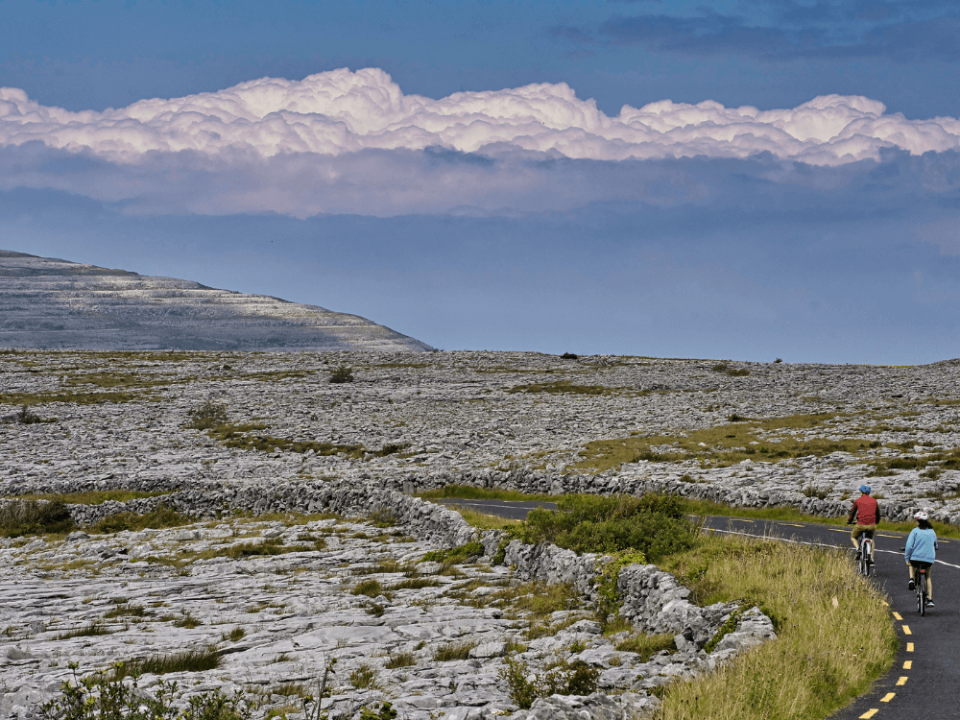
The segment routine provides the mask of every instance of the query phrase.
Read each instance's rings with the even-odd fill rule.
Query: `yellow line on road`
[[[860,716],[860,718],[865,720],[873,717],[878,711],[878,709],[874,708],[869,710]]]
[[[839,529],[833,528],[828,528],[829,530],[846,534],[848,534],[851,532],[848,530]]]
[[[907,644],[907,652],[914,652],[914,643],[911,642]]]
[[[805,527],[802,525],[798,524],[781,522],[780,524],[782,525],[786,525],[796,527]]]
[[[881,702],[889,702],[895,697],[895,693],[890,693],[886,694],[881,700]]]
[[[909,660],[904,662],[903,667],[904,670],[911,670],[912,668],[912,662],[913,661]]]
[[[877,535],[878,537],[893,538],[898,538],[901,536],[878,533]]]
[[[898,686],[904,686],[908,679],[908,676],[901,676],[898,680],[896,684]]]
[[[912,634],[910,629],[908,625],[903,625],[902,628],[905,635],[910,635]]]
[[[901,615],[898,613],[894,611],[892,614],[896,620],[900,621],[903,619]]]

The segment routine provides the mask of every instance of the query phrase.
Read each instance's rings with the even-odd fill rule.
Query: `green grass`
[[[54,639],[59,641],[82,637],[95,637],[110,634],[111,631],[106,628],[101,622],[96,622],[78,629],[65,632],[57,635]]]
[[[544,494],[530,494],[514,490],[487,488],[482,488],[466,485],[447,485],[442,488],[415,493],[415,496],[427,500],[433,500],[450,498],[510,500],[525,501],[555,501],[558,497]]]
[[[152,511],[142,515],[129,512],[124,512],[110,516],[101,520],[87,529],[93,533],[110,534],[125,531],[137,531],[149,528],[158,529],[181,526],[195,523],[196,519],[185,516],[162,505]]]
[[[97,505],[109,501],[126,502],[130,500],[165,495],[169,491],[160,491],[148,492],[117,489],[118,490],[90,491],[58,494],[44,493],[33,493],[17,496],[18,499],[31,500],[59,501],[68,504]]]
[[[624,463],[634,463],[642,460],[658,462],[679,462],[696,459],[705,467],[723,467],[737,464],[747,459],[774,463],[809,456],[824,456],[836,452],[859,454],[881,445],[878,441],[865,438],[852,438],[833,440],[815,436],[810,432],[832,433],[831,421],[842,417],[836,414],[813,414],[764,419],[754,419],[696,430],[684,435],[631,436],[587,443],[580,453],[582,460],[570,467],[582,470],[601,472]]]
[[[18,537],[26,535],[47,534],[61,534],[69,532],[75,527],[65,503],[61,501],[45,502],[21,499],[6,504],[0,508],[0,537]]]
[[[698,547],[672,557],[660,564],[693,590],[700,604],[738,600],[745,609],[756,603],[774,621],[779,639],[742,654],[714,673],[702,675],[690,682],[677,682],[666,687],[658,720],[813,720],[826,717],[862,693],[891,667],[899,643],[881,589],[857,576],[855,568],[844,552],[757,540],[749,537],[704,537]]]
[[[144,659],[125,661],[119,664],[116,670],[115,677],[120,678],[132,675],[140,675],[149,673],[157,675],[180,672],[201,672],[218,668],[221,663],[220,655],[212,648],[201,650],[191,650],[171,655],[153,657]]]
[[[615,647],[617,651],[635,653],[640,655],[641,662],[647,662],[651,657],[664,650],[675,650],[674,636],[670,634],[659,634],[655,635],[635,634],[617,643]]]
[[[88,392],[53,391],[49,392],[29,393],[0,393],[0,405],[6,404],[19,406],[55,403],[69,403],[83,405],[105,403],[122,403],[138,401],[147,402],[156,400],[156,397],[136,393],[118,392]]]
[[[237,424],[228,422],[210,427],[206,433],[226,447],[265,452],[273,452],[278,449],[285,452],[305,453],[311,451],[320,456],[329,456],[343,453],[348,457],[361,460],[369,451],[362,445],[342,445],[313,441],[298,441],[255,433],[267,427],[262,423],[253,423]],[[372,454],[385,454],[382,450]],[[396,451],[391,449],[385,455]]]
[[[684,499],[684,512],[698,516],[712,515],[784,522],[799,522],[846,527],[846,515],[839,517],[829,517],[805,514],[792,507],[750,508],[731,506],[705,500]],[[877,529],[883,531],[908,533],[917,525],[912,521],[894,522],[881,520]],[[931,522],[939,538],[940,537],[960,539],[960,527],[936,521]]]
[[[444,662],[468,659],[470,651],[477,646],[476,642],[465,641],[465,642],[452,643],[441,646],[436,649],[433,654],[434,661],[439,662]]]
[[[524,384],[515,386],[507,390],[508,393],[517,393],[521,392],[528,393],[569,394],[592,396],[601,396],[619,393],[628,388],[614,388],[601,385],[576,385],[567,380],[560,380],[555,382]]]

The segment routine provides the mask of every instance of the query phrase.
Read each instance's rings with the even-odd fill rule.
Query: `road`
[[[852,720],[856,719],[895,720],[915,716],[924,720],[960,720],[960,556],[960,540],[941,540],[933,576],[936,607],[928,609],[926,617],[920,617],[916,608],[915,593],[907,588],[908,574],[899,548],[905,544],[906,534],[883,531],[876,535],[876,580],[889,596],[894,620],[901,646],[891,672],[877,682],[869,692],[832,716],[830,720]],[[712,531],[773,538],[778,540],[850,548],[849,528],[811,523],[797,523],[710,516],[704,525]],[[521,520],[534,507],[556,508],[553,503],[454,499],[446,499],[442,502],[449,506],[466,506],[477,511]]]

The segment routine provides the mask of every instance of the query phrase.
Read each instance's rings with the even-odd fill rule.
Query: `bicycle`
[[[865,535],[861,541],[858,557],[858,573],[864,577],[869,577],[873,563],[872,557],[873,553],[873,539]]]
[[[928,604],[927,583],[927,567],[921,567],[914,565],[915,570],[914,574],[915,580],[918,611],[921,616],[924,616]]]
[[[927,571],[932,563],[921,563],[918,561],[916,565],[912,560],[911,565],[914,569],[914,580],[918,611],[921,616],[925,616],[925,613],[929,600],[927,589]],[[902,551],[906,548],[899,548]]]

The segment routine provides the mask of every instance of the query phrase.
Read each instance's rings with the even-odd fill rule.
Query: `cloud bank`
[[[380,69],[339,70],[309,76],[300,82],[267,77],[219,91],[172,99],[147,99],[118,110],[74,112],[41,105],[16,88],[0,88],[0,187],[55,188],[125,205],[133,211],[223,213],[271,211],[301,217],[321,213],[394,214],[466,210],[482,212],[541,211],[610,200],[664,202],[664,198],[710,192],[709,188],[688,185],[663,188],[659,169],[645,175],[636,164],[692,158],[734,161],[764,156],[780,163],[835,167],[880,160],[886,152],[920,155],[960,150],[960,119],[944,117],[918,121],[885,112],[884,104],[861,96],[823,95],[792,109],[761,111],[753,107],[728,108],[710,100],[693,105],[664,100],[636,108],[626,104],[614,118],[599,111],[594,100],[580,100],[567,84],[540,84],[496,91],[458,93],[438,100],[406,94]],[[625,171],[634,185],[623,187]]]

